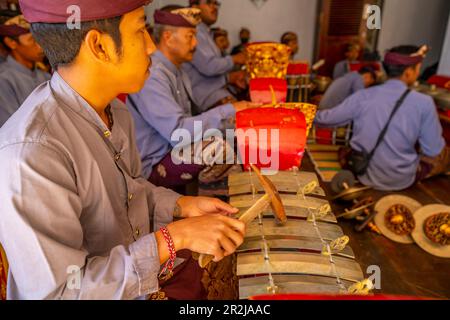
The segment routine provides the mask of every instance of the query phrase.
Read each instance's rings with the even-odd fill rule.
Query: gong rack
[[[330,203],[324,199],[325,193],[319,186],[319,181],[315,173],[303,172],[296,169],[290,171],[284,171],[268,177],[278,189],[289,221],[283,226],[277,225],[273,216],[270,206],[253,222],[248,226],[244,242],[237,251],[237,275],[239,279],[239,299],[246,299],[253,296],[269,294],[304,293],[325,294],[352,294],[367,295],[373,288],[373,283],[365,278],[352,250],[348,245],[349,239],[337,224],[337,219],[331,211]],[[255,174],[250,170],[247,172],[231,175],[229,181],[230,204],[244,212],[254,204],[263,194],[264,190]]]

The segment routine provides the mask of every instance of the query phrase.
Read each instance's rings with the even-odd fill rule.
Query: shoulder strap
[[[372,158],[386,135],[389,127],[395,115],[402,105],[411,90],[407,89],[405,92],[396,103],[396,104],[393,110],[387,123],[381,132],[374,149],[372,151],[369,155],[369,159],[373,159]]]

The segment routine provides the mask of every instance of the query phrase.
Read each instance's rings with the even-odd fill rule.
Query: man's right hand
[[[259,103],[254,103],[246,101],[241,101],[233,103],[233,105],[236,111],[237,112],[255,108],[259,107],[262,105]]]
[[[186,219],[175,222],[171,224],[167,227],[172,237],[177,251],[185,249],[202,254],[214,255],[214,261],[217,262],[234,253],[239,246],[243,243],[245,234],[245,224],[236,219],[221,215],[205,215]]]
[[[242,52],[232,56],[233,61],[235,65],[242,65],[246,64],[246,54]]]

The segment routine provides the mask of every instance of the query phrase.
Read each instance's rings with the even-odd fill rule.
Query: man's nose
[[[149,56],[153,54],[156,50],[156,46],[149,34],[147,31],[146,34],[147,53]]]

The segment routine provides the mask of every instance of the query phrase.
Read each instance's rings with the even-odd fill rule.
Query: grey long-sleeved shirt
[[[192,87],[194,96],[198,102],[199,111],[204,112],[221,100],[232,95],[225,89],[227,82],[227,74],[233,69],[234,65],[233,60],[231,56],[223,57],[220,51],[214,41],[209,28],[206,24],[202,23],[197,27],[197,39],[198,43],[194,57],[192,62],[183,64],[183,67],[189,76],[192,83]]]
[[[0,128],[8,119],[20,106],[33,91],[38,86],[51,78],[50,74],[37,69],[31,70],[20,64],[11,56],[8,56],[5,62],[0,64]]]
[[[195,99],[192,94],[190,79],[185,72],[178,68],[165,57],[161,51],[157,51],[152,56],[153,64],[150,77],[141,91],[128,97],[127,104],[135,122],[137,141],[142,160],[144,177],[149,177],[154,167],[177,145],[179,141],[172,141],[171,137],[174,131],[180,129],[188,130],[194,143],[200,138],[195,136],[194,124],[197,122],[202,124],[202,132],[216,128],[222,130],[233,127],[229,125],[235,117],[235,108],[230,104],[219,106],[193,117],[193,108],[190,97],[194,103]]]
[[[133,122],[127,108],[117,100],[113,101],[110,108],[114,122],[111,132],[104,124],[93,108],[62,79],[56,72],[51,81],[40,85],[0,130],[0,241],[4,247],[10,264],[7,293],[9,299],[136,299],[158,290],[157,277],[160,267],[156,241],[151,229],[151,221],[155,229],[172,221],[174,207],[179,195],[166,189],[155,187],[141,177],[141,164],[135,141]],[[81,272],[69,277],[77,268]]]

